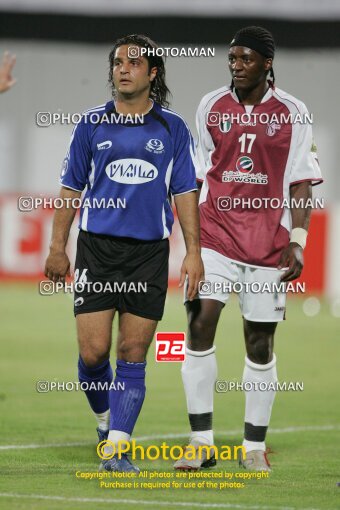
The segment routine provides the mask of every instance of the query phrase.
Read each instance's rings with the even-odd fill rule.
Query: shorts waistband
[[[169,242],[168,238],[164,239],[144,240],[128,237],[113,236],[105,234],[100,234],[82,230],[83,229],[79,229],[79,235],[87,235],[94,238],[116,242],[123,242],[127,244],[135,245],[146,244],[144,245],[151,244],[160,243],[164,242],[167,243]]]

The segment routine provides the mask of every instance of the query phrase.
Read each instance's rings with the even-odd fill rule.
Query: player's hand
[[[179,287],[183,287],[185,280],[187,274],[188,276],[188,280],[187,297],[189,301],[193,300],[198,292],[198,286],[200,281],[204,279],[204,268],[203,263],[201,257],[199,253],[188,253],[185,257],[182,264],[181,270]]]
[[[5,52],[3,56],[3,60],[0,66],[0,92],[4,92],[11,88],[17,81],[12,76],[12,71],[16,61],[15,55],[11,55],[9,52]]]
[[[45,268],[45,276],[54,282],[62,281],[63,283],[65,280],[66,275],[70,276],[70,262],[67,254],[63,251],[56,252],[51,250],[49,255],[46,261]]]
[[[283,250],[280,260],[279,264],[278,269],[282,269],[284,267],[288,267],[287,271],[280,277],[281,281],[286,282],[294,280],[300,276],[303,268],[304,263],[303,254],[303,249],[299,244],[295,243],[290,243],[288,247]]]

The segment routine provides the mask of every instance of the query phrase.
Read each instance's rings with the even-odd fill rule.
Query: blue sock
[[[131,363],[121,360],[117,360],[116,377],[114,382],[116,389],[111,389],[109,393],[110,413],[110,430],[117,430],[125,432],[131,435],[139,414],[144,400],[146,388],[145,387],[145,372],[146,362],[138,363]],[[123,386],[124,390],[118,388]]]
[[[94,367],[87,367],[81,357],[79,355],[78,366],[78,374],[80,382],[95,383],[104,383],[111,384],[113,376],[112,369],[109,360],[107,360],[101,364]],[[92,410],[96,413],[103,413],[109,409],[109,391],[104,389],[96,390],[88,389],[90,390],[84,390]]]

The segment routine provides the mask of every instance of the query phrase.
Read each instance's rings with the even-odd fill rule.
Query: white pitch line
[[[10,493],[0,493],[0,497],[25,498],[57,501],[87,503],[102,503],[106,504],[111,503],[119,505],[123,504],[157,506],[186,507],[209,508],[207,509],[216,508],[228,509],[247,510],[320,510],[315,508],[308,508],[298,509],[293,507],[250,505],[245,505],[229,503],[210,503],[184,502],[144,500],[126,499],[100,498],[83,498],[55,496],[48,496],[36,494],[31,495]]]
[[[284,433],[298,432],[319,431],[325,431],[336,430],[340,430],[340,425],[326,425],[322,426],[312,426],[290,427],[273,429],[269,429],[267,433],[279,433],[277,434]]]
[[[268,434],[275,434],[300,432],[317,431],[321,432],[324,431],[336,430],[340,430],[340,424],[338,425],[310,426],[303,426],[280,428],[271,428],[268,430]],[[189,436],[189,431],[185,434],[175,434],[159,435],[141,436],[134,439],[137,441],[146,441],[156,439],[177,439],[184,438]],[[244,431],[243,429],[235,429],[233,430],[219,431],[215,431],[214,435],[218,437],[219,436],[223,436],[224,438],[228,436],[235,436],[242,435]]]
[[[80,442],[58,443],[35,444],[17,445],[0,445],[0,451],[15,449],[31,449],[48,448],[71,447],[94,445],[94,441],[90,442]],[[268,434],[276,434],[295,433],[313,431],[321,432],[330,431],[340,431],[340,425],[324,425],[322,426],[305,426],[295,427],[277,428],[269,429]],[[182,439],[188,438],[189,434],[188,432],[184,433],[157,435],[153,435],[134,437],[135,441],[144,441],[168,439]],[[216,431],[214,436],[218,437],[223,436],[224,438],[234,436],[243,435],[243,429],[238,429],[236,430]]]
[[[15,445],[2,445],[0,446],[0,450],[22,449],[30,449],[49,448],[56,447],[54,448],[65,447],[69,447],[86,446],[92,444],[94,444],[93,440],[90,444],[90,442],[83,442],[61,443],[55,443],[37,444]]]

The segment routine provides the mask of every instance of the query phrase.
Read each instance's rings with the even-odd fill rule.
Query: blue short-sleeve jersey
[[[174,219],[169,195],[177,195],[196,190],[194,144],[189,130],[183,119],[177,114],[154,103],[150,111],[141,119],[134,117],[132,121],[116,112],[114,102],[110,101],[105,105],[99,106],[85,112],[73,131],[68,151],[64,161],[60,181],[62,186],[79,191],[86,189],[82,203],[79,228],[94,233],[145,240],[157,240],[166,238],[170,235]]]

